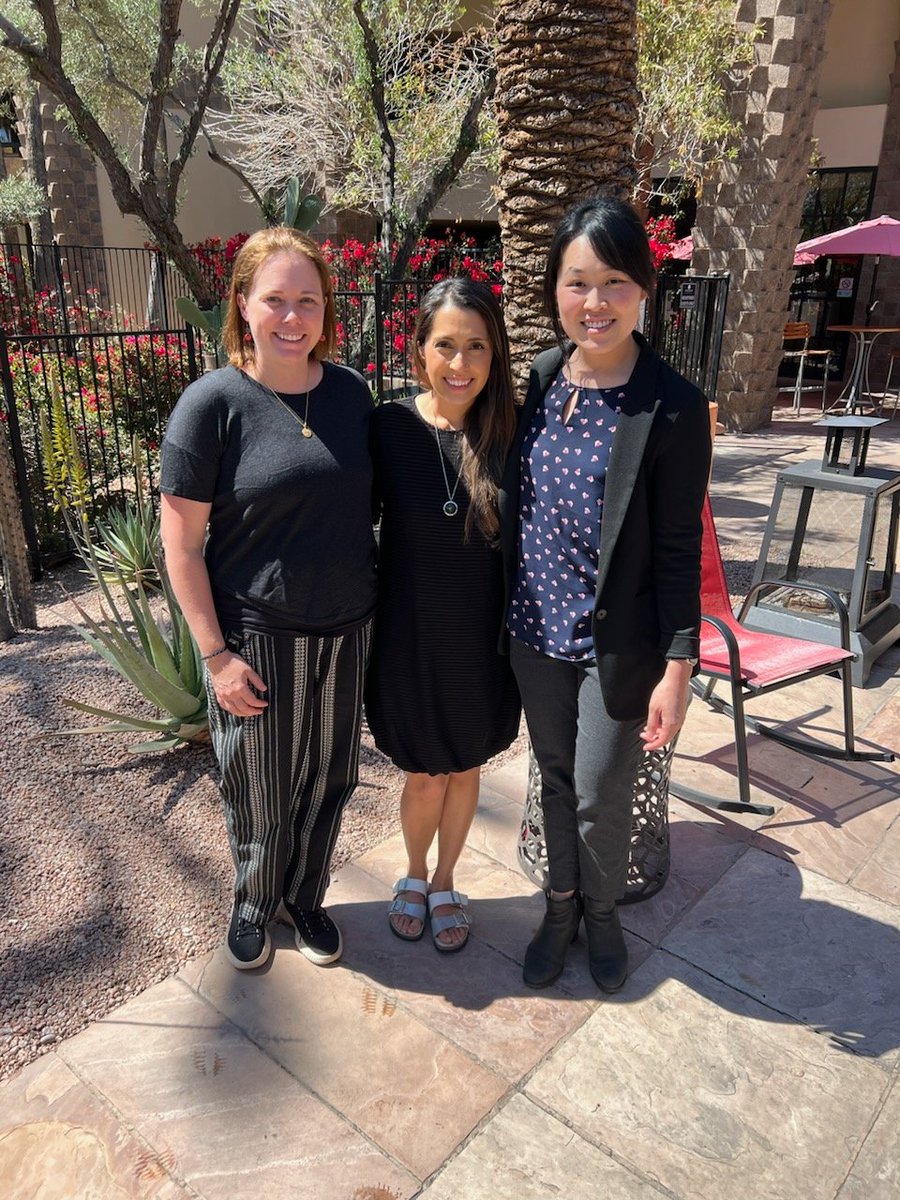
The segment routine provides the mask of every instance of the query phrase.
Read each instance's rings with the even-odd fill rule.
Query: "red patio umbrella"
[[[884,215],[834,232],[801,242],[797,248],[798,252],[810,252],[817,256],[843,254],[875,255],[874,270],[866,312],[867,324],[874,306],[874,294],[881,255],[900,256],[900,221]]]

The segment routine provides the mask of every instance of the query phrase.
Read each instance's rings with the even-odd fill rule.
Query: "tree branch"
[[[363,0],[353,0],[353,12],[362,34],[365,54],[370,74],[371,89],[370,96],[378,128],[381,148],[382,229],[381,244],[382,267],[387,270],[390,264],[391,248],[393,240],[396,175],[396,147],[387,114],[383,72],[377,42],[363,7]]]
[[[78,19],[82,22],[96,42],[100,49],[105,63],[107,80],[117,88],[124,92],[141,105],[145,103],[145,98],[139,91],[126,81],[120,78],[115,71],[112,53],[96,24],[78,7],[75,11]]]
[[[245,174],[237,165],[223,157],[218,151],[208,133],[203,129],[203,135],[207,144],[207,152],[209,157],[213,162],[231,172],[239,179],[241,183],[250,193],[254,201],[263,212],[263,201],[260,194]]]
[[[53,0],[30,0],[44,27],[46,43],[43,47],[29,39],[5,17],[0,16],[0,29],[4,37],[4,46],[20,56],[35,81],[44,84],[68,111],[79,135],[106,172],[113,195],[120,212],[137,216],[152,233],[160,246],[176,265],[201,306],[210,307],[218,298],[202,274],[196,261],[187,248],[175,221],[174,202],[167,205],[157,189],[152,172],[154,141],[150,153],[150,175],[142,173],[140,190],[136,187],[127,168],[120,159],[111,141],[65,71],[61,61],[62,39]],[[153,130],[153,119],[145,116],[145,130]],[[161,127],[161,115],[156,121],[156,139]],[[166,61],[164,54],[156,63]]]
[[[170,83],[175,47],[180,32],[178,25],[182,0],[159,0],[159,38],[156,57],[151,71],[149,92],[145,106],[141,129],[139,160],[140,190],[146,202],[151,190],[156,192],[158,187],[157,160],[165,99]]]
[[[0,12],[0,30],[3,34],[2,46],[17,54],[27,62],[31,57],[40,55],[44,53],[44,48],[28,39],[24,33]]]
[[[81,137],[101,161],[107,173],[116,203],[123,213],[141,214],[141,201],[127,170],[119,158],[115,148],[63,69],[61,58],[61,35],[53,0],[31,0],[43,25],[46,41],[44,47],[32,42],[6,18],[0,15],[0,29],[4,34],[4,45],[22,58],[34,80],[45,85],[68,110]]]
[[[191,154],[215,85],[220,73],[231,35],[242,0],[222,0],[212,31],[206,45],[203,70],[198,86],[193,111],[189,110],[189,116],[179,151],[169,167],[167,191],[170,203],[174,203],[182,173]]]
[[[459,133],[453,150],[443,165],[434,172],[411,217],[398,248],[392,267],[393,273],[400,277],[404,272],[416,240],[438,201],[455,181],[466,162],[478,144],[478,122],[484,106],[493,93],[496,80],[496,66],[492,63],[485,74],[482,85],[472,96],[460,126]]]

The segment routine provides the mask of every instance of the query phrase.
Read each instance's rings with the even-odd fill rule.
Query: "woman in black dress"
[[[499,306],[489,287],[466,278],[442,280],[423,300],[414,337],[413,366],[425,390],[419,395],[381,406],[372,418],[372,449],[381,519],[378,598],[366,698],[368,721],[377,746],[408,774],[401,799],[401,822],[408,855],[407,874],[397,882],[389,912],[390,929],[403,940],[420,940],[429,914],[435,947],[445,953],[461,950],[468,939],[467,897],[454,889],[454,872],[476,809],[481,764],[515,740],[520,715],[518,693],[506,658],[497,652],[497,633],[502,624],[504,584],[498,537],[497,489],[502,467],[516,425],[507,336]],[[438,861],[429,881],[427,859],[435,835],[438,841]]]

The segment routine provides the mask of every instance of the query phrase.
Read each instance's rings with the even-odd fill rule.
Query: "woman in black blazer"
[[[663,747],[679,732],[686,711],[688,683],[699,652],[701,510],[710,461],[709,407],[701,392],[666,365],[634,329],[655,277],[646,231],[634,208],[620,200],[602,198],[580,204],[567,214],[553,239],[546,268],[544,298],[560,348],[539,354],[532,366],[529,387],[500,489],[501,535],[509,590],[506,635],[542,780],[542,799],[550,878],[545,917],[525,956],[524,982],[537,988],[556,980],[584,915],[592,977],[603,991],[616,991],[627,977],[627,951],[615,907],[624,890],[630,843],[632,787],[643,752]]]

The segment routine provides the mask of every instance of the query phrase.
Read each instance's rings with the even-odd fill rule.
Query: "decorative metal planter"
[[[620,903],[631,903],[650,898],[662,888],[669,874],[670,854],[668,815],[668,784],[677,739],[665,748],[644,754],[635,784],[633,796],[631,848],[625,894]],[[545,890],[549,885],[541,803],[541,777],[536,759],[529,746],[529,768],[527,792],[517,851],[520,867],[527,876]]]

